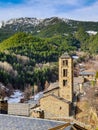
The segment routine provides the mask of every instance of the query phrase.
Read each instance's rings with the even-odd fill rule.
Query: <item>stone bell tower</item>
[[[64,53],[59,59],[59,85],[60,89],[59,87],[59,93],[60,97],[65,99],[71,102],[73,101],[73,59],[71,58],[72,57],[67,54],[69,53]]]

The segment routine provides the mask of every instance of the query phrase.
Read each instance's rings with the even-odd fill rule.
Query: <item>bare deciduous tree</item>
[[[48,81],[46,79],[44,87],[45,86],[44,90],[45,89],[46,90],[49,86],[50,85]]]
[[[32,95],[32,87],[29,85],[25,87],[24,94],[24,98],[25,100],[29,100]]]

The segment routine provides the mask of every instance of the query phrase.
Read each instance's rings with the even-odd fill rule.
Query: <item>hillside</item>
[[[67,51],[69,53],[75,53],[75,51],[79,50],[86,51],[91,54],[97,54],[98,52],[98,43],[97,45],[98,38],[98,34],[90,35],[88,34],[87,30],[97,31],[97,22],[82,22],[65,19],[62,19],[55,17],[51,18],[45,19],[28,18],[13,19],[6,22],[5,23],[3,22],[1,27],[0,30],[0,38],[2,42],[0,44],[0,82],[1,82],[5,85],[11,84],[14,88],[18,88],[23,90],[26,86],[31,85],[31,86],[37,84],[39,87],[39,89],[44,89],[45,84],[48,80],[48,82],[53,82],[57,80],[58,80],[58,66],[56,62],[58,61],[59,56],[63,53]]]
[[[0,41],[2,41],[10,36],[11,36],[17,32],[23,32],[30,33],[37,36],[44,37],[49,37],[59,35],[66,35],[70,33],[73,33],[78,30],[77,29],[81,27],[85,29],[85,31],[97,31],[98,33],[98,22],[88,22],[78,21],[67,19],[55,17],[51,17],[53,18],[40,19],[34,18],[26,18],[12,19],[5,22],[1,22],[0,27]]]
[[[76,42],[76,40],[74,37],[62,36],[57,36],[49,38],[41,38],[35,37],[30,34],[20,32],[15,34],[9,38],[3,41],[0,45],[0,82],[4,83],[6,85],[10,83],[15,88],[17,87],[21,89],[24,89],[25,85],[28,84],[32,85],[36,84],[40,84],[40,89],[42,86],[43,88],[46,81],[50,81],[52,82],[57,80],[58,78],[58,72],[57,65],[51,64],[47,65],[47,62],[57,62],[58,60],[58,58],[63,52],[68,51],[68,52],[73,51],[77,49],[77,44],[71,44]]]

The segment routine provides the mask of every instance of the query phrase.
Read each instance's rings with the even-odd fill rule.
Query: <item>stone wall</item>
[[[15,115],[25,116],[29,116],[30,114],[30,105],[26,103],[10,103],[12,104],[8,104],[8,114]]]
[[[50,95],[48,96],[47,96],[44,98],[45,97],[41,98],[40,103],[40,109],[43,110],[44,110],[44,116],[45,118],[49,118],[52,119],[50,118],[61,117],[68,117],[70,113],[70,104],[67,103],[54,97]]]

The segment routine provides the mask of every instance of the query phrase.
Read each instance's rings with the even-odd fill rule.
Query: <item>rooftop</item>
[[[48,96],[51,96],[55,98],[68,104],[72,103],[71,102],[65,99],[60,97],[53,94],[49,94],[42,97],[43,98],[44,98]]]
[[[83,71],[78,74],[80,75],[84,75],[82,76],[91,75],[95,75],[95,72],[91,72]]]
[[[36,118],[26,117],[19,116],[5,115],[1,115],[0,113],[0,129],[3,130],[47,130],[51,128],[56,127],[56,126],[65,124],[66,123],[62,121],[62,122],[60,121],[48,120]]]
[[[64,121],[49,120],[38,118],[25,117],[19,116],[8,115],[0,114],[0,130],[55,130],[53,129],[57,130],[62,129],[67,130],[71,130],[72,126],[77,130],[87,130],[83,127],[81,127],[81,126],[74,123],[67,123]]]
[[[45,91],[44,89],[44,94],[55,89],[59,89],[59,82],[53,82],[55,83],[50,83],[50,85]]]
[[[62,54],[60,58],[71,58],[71,56],[66,52],[63,54]]]

